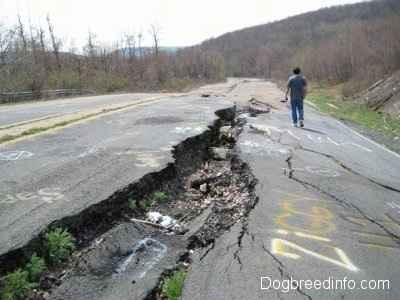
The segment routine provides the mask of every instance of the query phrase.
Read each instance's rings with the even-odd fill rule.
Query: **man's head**
[[[293,70],[293,73],[297,75],[298,74],[300,74],[301,70],[299,67],[295,67]]]

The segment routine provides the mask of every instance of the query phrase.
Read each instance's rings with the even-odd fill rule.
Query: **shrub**
[[[30,262],[27,265],[27,270],[29,274],[29,280],[32,281],[38,281],[41,276],[46,269],[46,267],[44,259],[36,255],[38,254],[34,253],[31,258]]]
[[[3,278],[0,282],[0,300],[13,300],[26,299],[32,291],[36,286],[36,284],[30,283],[28,280],[28,271],[24,271],[20,269],[17,269]]]
[[[56,228],[51,231],[45,234],[44,239],[44,244],[47,254],[48,261],[51,266],[56,266],[68,258],[68,257],[75,249],[75,238],[68,232],[60,228]]]

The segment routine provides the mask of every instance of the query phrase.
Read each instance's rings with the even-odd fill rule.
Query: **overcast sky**
[[[98,40],[104,43],[110,43],[120,40],[124,33],[128,31],[137,33],[142,32],[145,44],[151,45],[152,43],[149,31],[151,24],[160,27],[159,40],[159,46],[188,46],[198,44],[207,39],[220,36],[225,33],[286,18],[286,17],[331,6],[359,2],[363,0],[246,0],[242,1],[222,0],[92,0],[0,0],[0,22],[11,24],[17,24],[18,11],[24,24],[28,25],[28,19],[35,25],[41,24],[42,28],[47,29],[46,17],[48,13],[56,35],[70,45],[72,40],[78,48],[84,45],[87,39],[89,31],[97,35]]]

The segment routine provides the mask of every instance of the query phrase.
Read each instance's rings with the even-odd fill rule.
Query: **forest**
[[[143,34],[127,33],[111,43],[104,43],[98,40],[95,34],[89,32],[86,45],[78,51],[55,35],[50,16],[46,19],[46,26],[38,28],[28,24],[19,18],[18,24],[7,24],[4,20],[0,20],[0,92],[25,91],[66,88],[88,89],[100,93],[127,91],[132,92],[154,90],[181,90],[191,84],[202,82],[215,82],[223,80],[227,77],[256,77],[275,80],[288,78],[294,66],[300,66],[311,82],[323,85],[342,85],[343,95],[354,93],[391,74],[400,68],[400,0],[375,0],[355,4],[331,7],[273,22],[243,29],[214,38],[197,45],[172,51],[167,51],[159,47],[160,28],[152,25],[147,33],[153,42],[153,47],[142,47]]]
[[[227,63],[228,76],[246,76],[276,79],[288,77],[294,66],[300,66],[309,79],[320,84],[329,85],[343,84],[343,93],[351,93],[366,87],[392,73],[400,68],[400,0],[378,0],[348,5],[331,7],[293,17],[277,22],[244,29],[236,32],[228,33],[216,39],[205,41],[202,45],[203,49],[217,51],[223,55]]]

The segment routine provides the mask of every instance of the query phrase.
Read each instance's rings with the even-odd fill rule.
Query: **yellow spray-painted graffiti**
[[[275,254],[284,256],[293,259],[298,259],[303,255],[353,271],[359,270],[351,261],[344,250],[332,244],[332,240],[323,235],[333,232],[336,228],[334,220],[334,214],[329,210],[323,207],[316,205],[316,201],[324,204],[324,200],[308,197],[304,197],[285,192],[281,192],[287,198],[280,203],[281,212],[275,216],[274,221],[276,225],[280,228],[277,232],[282,235],[288,235],[287,239],[279,238],[273,238],[271,242],[271,252]],[[308,243],[307,246],[302,245],[306,239],[315,241],[312,244]],[[315,247],[319,250],[311,250],[307,247]],[[327,253],[322,255],[321,251]]]
[[[354,266],[343,250],[337,247],[329,246],[334,252],[338,255],[339,259],[334,259],[329,257],[310,250],[296,244],[292,242],[278,238],[272,239],[271,247],[272,247],[271,251],[275,254],[279,254],[290,258],[297,259],[301,256],[293,252],[296,250],[301,253],[308,255],[320,260],[337,265],[338,266],[348,269],[352,271],[356,271],[359,269],[355,266]],[[317,238],[325,239],[321,237]]]
[[[382,233],[375,232],[375,228],[368,228],[371,222],[367,219],[363,217],[359,216],[344,216],[345,219],[358,226],[358,230],[352,230],[352,234],[356,236],[359,243],[363,246],[377,249],[390,250],[400,250],[400,245],[393,238],[393,237],[386,232]],[[394,233],[398,232],[400,228],[400,224],[395,219],[391,218],[388,214],[384,214],[382,219],[378,219],[374,220],[374,224],[379,224],[385,227],[387,231]]]
[[[333,222],[333,214],[328,210],[324,208],[314,205],[307,209],[309,210],[304,210],[305,205],[302,203],[303,210],[299,208],[294,207],[293,203],[284,200],[281,206],[284,212],[275,217],[275,223],[279,226],[287,229],[294,230],[300,230],[304,232],[314,234],[318,234],[327,233],[335,230],[335,226]]]

